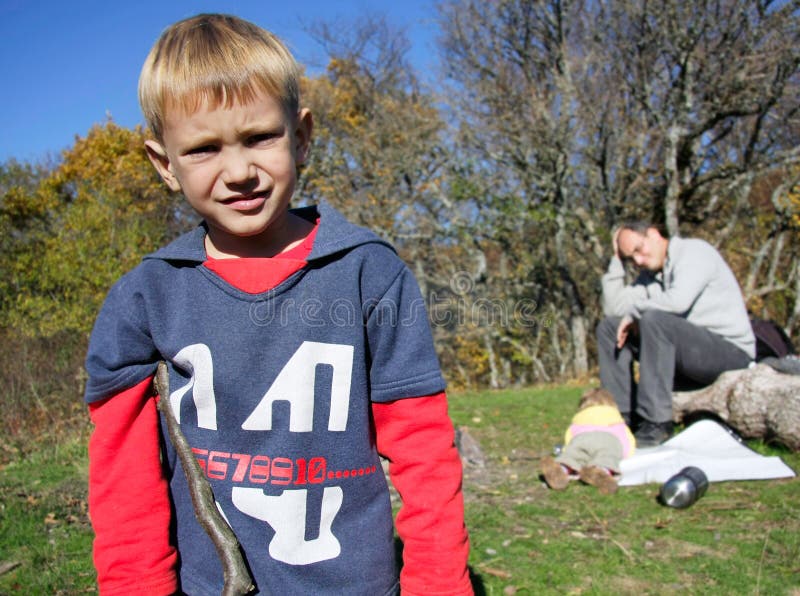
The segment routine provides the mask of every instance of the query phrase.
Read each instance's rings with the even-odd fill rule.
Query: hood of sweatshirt
[[[318,205],[293,209],[292,213],[314,223],[319,217],[320,223],[312,249],[306,261],[310,263],[316,260],[321,260],[363,244],[376,243],[392,248],[390,244],[371,231],[351,223],[326,201],[321,201]],[[153,259],[157,260],[202,263],[207,260],[204,240],[207,233],[207,224],[201,223],[196,228],[156,251],[144,257],[144,260]]]

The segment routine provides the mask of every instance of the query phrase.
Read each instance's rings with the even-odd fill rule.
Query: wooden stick
[[[164,415],[170,440],[176,451],[185,473],[196,517],[214,544],[223,567],[224,575],[224,582],[223,596],[239,596],[247,594],[255,588],[254,582],[244,559],[238,539],[218,509],[210,485],[204,475],[176,419],[169,400],[169,377],[166,363],[162,361],[158,365],[155,381],[155,387],[159,395],[159,409]]]

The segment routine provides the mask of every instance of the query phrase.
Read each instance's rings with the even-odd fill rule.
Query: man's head
[[[663,236],[657,227],[647,223],[637,222],[621,224],[617,237],[618,255],[623,259],[630,259],[638,268],[653,271],[659,271],[663,268],[667,255],[668,239]]]
[[[212,107],[229,106],[235,102],[248,103],[260,92],[276,99],[281,103],[289,116],[294,117],[299,109],[299,68],[287,48],[271,33],[251,23],[233,16],[217,14],[202,14],[178,22],[166,29],[151,50],[142,69],[139,82],[139,101],[147,122],[157,140],[162,142],[164,123],[167,111],[180,111],[189,115],[205,103]]]

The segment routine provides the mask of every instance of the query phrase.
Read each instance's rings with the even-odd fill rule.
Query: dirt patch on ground
[[[647,594],[652,593],[653,589],[652,583],[644,580],[628,577],[619,577],[611,579],[610,584],[616,593],[623,594]],[[589,584],[591,587],[591,579]]]
[[[715,545],[711,546],[702,545],[670,537],[665,537],[655,540],[646,542],[644,546],[651,558],[661,560],[687,559],[699,556],[711,557],[721,559],[725,559],[729,558],[735,554],[730,546]]]

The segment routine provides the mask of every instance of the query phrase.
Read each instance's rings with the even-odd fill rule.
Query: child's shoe
[[[606,470],[596,466],[585,466],[579,471],[580,480],[587,484],[597,487],[601,494],[614,494],[617,490],[618,486],[616,480],[613,475]]]
[[[558,490],[564,490],[567,486],[569,482],[569,478],[567,473],[562,466],[551,457],[547,456],[542,459],[541,464],[542,474],[546,483],[551,489]]]

